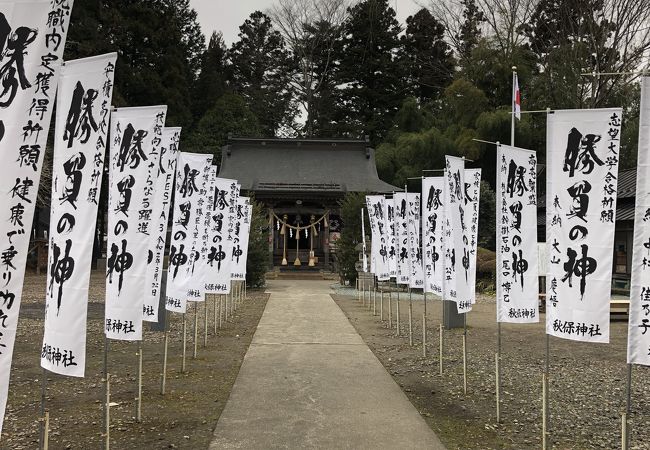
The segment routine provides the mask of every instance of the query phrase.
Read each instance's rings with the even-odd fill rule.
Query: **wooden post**
[[[388,325],[389,329],[392,329],[392,292],[389,291],[389,301],[388,320]]]
[[[373,312],[373,316],[376,316],[376,292],[377,294],[376,286],[375,289],[373,291],[373,307],[372,305]]]
[[[627,413],[623,412],[621,416],[621,425],[622,429],[621,434],[621,446],[622,450],[627,450],[628,448],[628,428]]]
[[[44,416],[44,435],[43,446],[43,450],[48,450],[49,446],[49,411],[45,409]]]
[[[213,318],[213,332],[216,337],[217,331],[217,327],[218,323],[217,318],[217,312],[218,304],[217,295],[213,293],[213,309],[214,307],[213,313],[214,317]]]
[[[41,393],[40,411],[39,428],[39,441],[41,449],[45,448],[45,441],[46,429],[45,424],[46,402],[47,378],[47,372],[45,368],[42,368]]]
[[[219,295],[219,326],[220,330],[222,328],[223,314],[223,295]]]
[[[380,294],[380,321],[383,322],[384,318],[383,310],[384,300],[384,291],[382,290]]]

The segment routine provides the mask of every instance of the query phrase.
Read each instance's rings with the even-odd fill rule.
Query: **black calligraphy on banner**
[[[514,147],[500,145],[497,150],[497,316],[498,322],[529,323],[538,321],[537,306],[538,279],[537,268],[537,214],[536,187],[537,165],[535,152]]]
[[[650,366],[650,270],[648,270],[650,233],[650,156],[648,151],[650,147],[650,137],[646,131],[639,133],[635,205],[634,232],[631,271],[630,300],[628,328],[627,363],[632,364],[639,364]],[[650,77],[643,77],[641,84],[641,110],[639,130],[650,130]]]
[[[371,245],[371,270],[380,281],[390,280],[390,264],[388,254],[388,234],[389,230],[386,218],[387,209],[385,205],[386,199],[380,195],[373,195],[371,196],[366,196],[366,204],[368,212],[372,238]]]
[[[208,180],[212,157],[204,154],[195,154],[180,152],[178,156],[175,183],[175,194],[172,209],[173,218],[170,247],[169,264],[166,291],[166,310],[182,313],[186,312],[186,302],[191,299],[195,301],[202,298],[205,289],[204,280],[192,276],[193,271],[197,266],[197,256],[200,257],[201,237],[205,223],[203,214],[205,210],[207,194],[207,187],[201,184]]]
[[[149,248],[151,237],[152,212],[160,161],[160,140],[167,110],[166,106],[150,106],[152,107],[122,108],[113,111],[111,121],[111,153],[109,184],[109,211],[114,212],[108,216],[108,242],[105,327],[106,336],[111,339],[124,340],[141,340],[142,328],[144,300],[149,290],[147,279],[147,269],[150,258]]]
[[[609,342],[609,310],[616,195],[620,143],[621,109],[591,110],[557,111],[549,117],[549,139],[547,158],[548,173],[547,182],[547,255],[549,263],[547,309],[547,333],[567,339],[596,342]],[[522,268],[511,267],[515,277]]]
[[[176,164],[178,155],[181,129],[165,127],[162,131],[160,146],[160,161],[156,183],[152,214],[152,222],[150,228],[151,236],[149,242],[149,253],[150,257],[147,267],[147,282],[150,288],[145,294],[143,309],[143,320],[154,322],[158,320],[158,307],[162,278],[163,263],[167,234],[167,228],[172,196],[172,188],[176,171]],[[170,272],[169,276],[174,276]]]
[[[3,150],[2,178],[0,177],[3,218],[0,222],[0,253],[2,257],[2,278],[0,282],[0,366],[4,368],[0,377],[0,431],[3,423],[9,382],[9,377],[24,278],[24,273],[43,159],[58,82],[62,55],[65,44],[73,0],[35,0],[28,2],[7,1],[0,3],[0,140]]]

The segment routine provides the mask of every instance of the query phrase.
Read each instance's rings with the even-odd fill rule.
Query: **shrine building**
[[[333,270],[336,246],[342,226],[339,203],[348,192],[361,192],[369,194],[388,194],[399,189],[379,179],[375,161],[375,150],[369,146],[369,140],[327,139],[231,138],[222,149],[220,177],[239,180],[242,195],[254,195],[255,199],[263,204],[268,212],[269,228],[269,249],[272,256],[272,264],[288,270],[293,269]]]

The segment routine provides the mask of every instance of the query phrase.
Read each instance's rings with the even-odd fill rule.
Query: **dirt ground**
[[[401,337],[396,337],[395,322],[392,329],[388,329],[388,293],[384,300],[384,322],[380,321],[380,294],[377,295],[376,317],[358,301],[353,290],[349,289],[332,296],[362,337],[440,438],[449,449],[518,449],[541,448],[541,385],[545,354],[544,313],[540,318],[540,323],[531,325],[502,325],[502,381],[501,424],[496,423],[495,370],[496,337],[495,297],[481,296],[468,318],[468,394],[463,393],[462,328],[444,331],[444,376],[439,375],[439,325],[441,321],[441,302],[429,300],[427,310],[427,358],[422,355],[422,327],[423,301],[413,301],[413,347],[409,346],[408,331],[408,293],[400,294]],[[610,344],[586,344],[550,338],[550,426],[552,449],[613,449],[621,446],[621,414],[625,409],[627,320],[612,320]],[[630,417],[631,449],[650,449],[650,368],[635,366],[633,371],[632,412]],[[396,296],[392,293],[393,321],[396,319]]]
[[[143,390],[142,423],[135,422],[135,402],[137,382],[137,344],[111,341],[109,360],[111,379],[111,401],[117,404],[111,408],[111,447],[117,449],[169,449],[207,448],[214,428],[227,400],[268,298],[268,293],[248,290],[248,299],[235,313],[234,317],[214,334],[213,301],[208,299],[208,346],[203,348],[204,304],[198,306],[199,330],[197,359],[193,359],[194,341],[194,306],[188,305],[186,373],[181,373],[182,325],[181,315],[171,315],[166,394],[160,395],[163,343],[163,333],[151,331],[145,324],[143,347]],[[104,273],[94,272],[91,279],[89,310],[86,377],[81,380],[47,373],[47,407],[50,412],[50,449],[78,449],[101,448],[103,425],[102,403],[104,392],[102,377],[104,339],[102,330],[104,294]],[[39,360],[43,329],[43,303],[46,277],[27,274],[13,360],[8,401],[0,449],[38,449],[42,371]]]

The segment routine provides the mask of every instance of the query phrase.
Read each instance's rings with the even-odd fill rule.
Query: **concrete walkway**
[[[217,425],[210,449],[268,449],[272,448],[375,449],[445,449],[437,437],[354,329],[340,309],[331,298],[327,281],[272,280],[269,284],[270,298],[235,383],[229,399]]]

